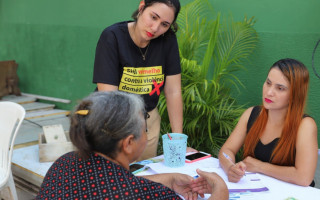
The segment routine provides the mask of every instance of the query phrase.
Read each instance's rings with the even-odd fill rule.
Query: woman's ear
[[[144,0],[143,0],[141,1],[140,2],[139,7],[138,11],[139,9],[139,12],[143,11],[145,4]]]
[[[134,135],[131,135],[127,136],[127,137],[123,139],[122,146],[121,148],[125,154],[132,154],[134,152],[135,148],[134,149],[135,145],[135,139]]]

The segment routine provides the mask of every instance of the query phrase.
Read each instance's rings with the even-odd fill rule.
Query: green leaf
[[[231,17],[224,19],[220,13],[215,13],[211,5],[208,0],[195,0],[190,3],[182,7],[177,20],[179,27],[177,34],[182,70],[181,77],[183,105],[183,123],[184,133],[188,135],[188,145],[194,148],[217,155],[222,145],[231,133],[243,111],[245,105],[238,105],[230,92],[233,87],[237,88],[244,87],[240,80],[237,76],[236,72],[245,69],[245,64],[256,47],[258,39],[257,33],[253,27],[255,21],[253,17],[249,18],[245,17],[243,21],[234,21]],[[170,132],[170,124],[166,109],[165,96],[161,94],[158,106],[159,112],[161,116],[161,133]],[[161,153],[161,146],[158,152]]]

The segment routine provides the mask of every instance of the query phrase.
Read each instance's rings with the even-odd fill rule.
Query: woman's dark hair
[[[77,107],[71,117],[71,124],[69,133],[71,141],[77,149],[81,157],[87,159],[92,152],[99,152],[114,159],[118,152],[118,142],[122,139],[130,135],[134,135],[137,140],[141,136],[144,120],[143,113],[144,115],[144,103],[141,97],[137,95],[116,91],[110,92],[95,92],[83,99]]]
[[[175,11],[175,16],[170,28],[168,30],[166,33],[164,33],[165,36],[171,34],[175,34],[178,30],[178,26],[176,22],[176,20],[180,11],[180,7],[181,8],[179,0],[144,0],[145,4],[145,5],[142,11],[146,8],[153,5],[153,4],[158,3],[163,3],[170,7],[173,7]],[[140,12],[138,8],[132,15],[132,17],[136,23],[139,13]]]

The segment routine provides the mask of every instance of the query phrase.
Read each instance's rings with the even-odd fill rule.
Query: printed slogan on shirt
[[[124,67],[123,72],[123,73],[119,87],[119,90],[124,91],[130,93],[140,94],[140,95],[144,94],[148,94],[152,91],[152,87],[154,86],[153,80],[154,81],[159,84],[163,82],[164,80],[164,76],[162,72],[162,66],[153,66],[151,67],[144,67],[140,68],[128,67]]]

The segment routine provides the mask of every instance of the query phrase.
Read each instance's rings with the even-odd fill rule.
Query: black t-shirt
[[[103,31],[97,44],[94,67],[93,83],[103,83],[117,86],[120,91],[142,95],[145,102],[147,111],[150,111],[156,107],[158,103],[160,93],[164,88],[166,76],[180,74],[181,70],[179,52],[176,36],[172,35],[165,37],[161,36],[150,41],[149,46],[144,49],[140,49],[135,44],[131,38],[128,29],[128,22],[120,22],[108,27]],[[147,50],[144,61],[142,55]]]

